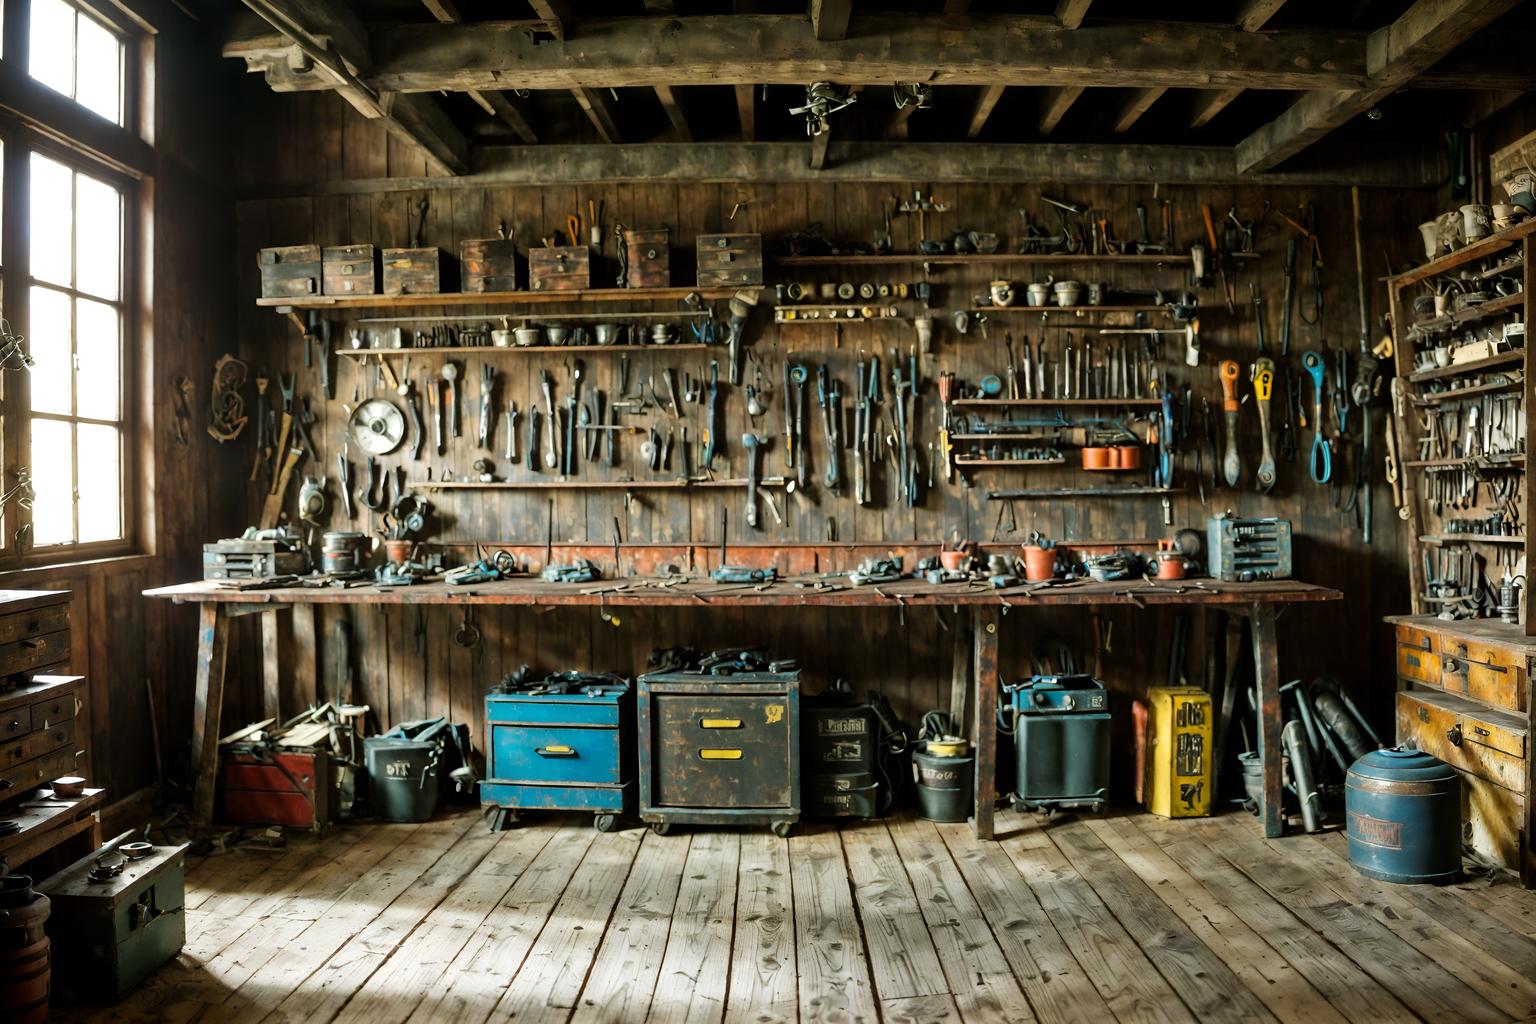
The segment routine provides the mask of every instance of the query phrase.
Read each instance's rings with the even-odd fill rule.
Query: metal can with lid
[[[1461,869],[1461,779],[1454,769],[1432,755],[1404,746],[1368,752],[1353,763],[1346,777],[1347,838],[1350,862],[1362,875],[1390,882],[1444,884],[1458,879]]]
[[[364,533],[353,531],[329,531],[324,534],[322,540],[322,569],[328,573],[346,573],[359,571],[367,562],[368,538]]]

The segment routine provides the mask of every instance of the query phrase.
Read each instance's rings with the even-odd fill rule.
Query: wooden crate
[[[665,288],[671,286],[669,228],[643,230],[624,230],[623,237],[626,253],[626,286],[632,288]]]
[[[517,290],[517,272],[518,256],[515,242],[511,239],[492,238],[461,240],[459,253],[461,276],[461,290],[466,293],[512,292]]]
[[[379,280],[377,247],[370,244],[325,247],[322,251],[323,281],[323,292],[327,295],[376,295]]]
[[[443,266],[445,254],[437,247],[419,248],[387,248],[383,250],[383,268],[382,273],[383,293],[391,295],[416,294],[436,294],[440,292]]]
[[[311,244],[266,248],[260,250],[258,256],[260,274],[261,294],[262,298],[294,298],[321,294],[322,280],[322,255],[320,246]]]
[[[696,238],[697,260],[697,285],[702,288],[759,285],[764,284],[764,267],[761,235],[756,233],[702,234]]]
[[[566,246],[562,247],[534,248],[529,250],[529,269],[530,291],[546,291],[584,290],[591,288],[591,263],[590,248],[586,246]]]

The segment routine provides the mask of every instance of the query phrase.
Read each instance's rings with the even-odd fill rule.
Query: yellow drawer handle
[[[543,757],[577,757],[575,749],[566,745],[549,745],[544,747],[535,748],[535,753]]]
[[[744,752],[738,748],[703,748],[698,752],[702,760],[741,760]]]
[[[716,719],[706,718],[700,720],[700,727],[707,729],[738,729],[742,727],[743,723],[741,719]]]

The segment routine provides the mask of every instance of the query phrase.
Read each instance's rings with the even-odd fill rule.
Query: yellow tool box
[[[1153,687],[1147,693],[1150,709],[1147,748],[1150,765],[1147,807],[1153,813],[1168,817],[1209,816],[1213,785],[1213,711],[1210,695],[1197,687]]]

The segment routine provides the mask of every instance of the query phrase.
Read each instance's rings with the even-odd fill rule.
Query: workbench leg
[[[310,706],[320,704],[318,676],[318,645],[316,627],[316,609],[313,603],[294,603],[291,608],[293,677],[295,692],[300,705]]]
[[[279,630],[278,611],[264,611],[260,616],[260,629],[262,654],[263,702],[262,717],[282,721]]]
[[[966,705],[971,683],[972,663],[971,614],[958,606],[954,608],[952,646],[952,670],[950,696],[950,714],[958,733],[965,734]]]
[[[1259,747],[1263,763],[1263,797],[1260,814],[1265,837],[1274,838],[1284,835],[1282,784],[1282,753],[1281,736],[1283,721],[1281,705],[1275,606],[1255,603],[1251,606],[1249,618],[1251,626],[1259,709]]]
[[[996,705],[999,688],[998,644],[1001,612],[998,606],[974,606],[972,618],[975,694],[974,718],[975,738],[975,801],[973,832],[977,839],[994,839],[994,808],[996,797],[997,732],[996,725]]]
[[[223,696],[226,676],[228,622],[218,602],[204,602],[199,607],[199,630],[192,746],[192,770],[195,781],[193,819],[195,824],[209,824],[213,816]]]

